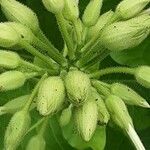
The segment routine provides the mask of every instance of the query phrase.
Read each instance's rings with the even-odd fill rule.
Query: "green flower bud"
[[[67,91],[68,96],[70,101],[74,104],[76,105],[80,105],[84,103],[87,100],[89,91],[91,86],[90,80],[88,76],[84,73],[83,72],[74,70],[75,71],[70,71],[67,75],[65,79],[65,84]]]
[[[20,64],[21,57],[20,59],[20,57],[17,53],[9,51],[4,50],[0,50],[0,67],[3,67],[9,69],[13,69],[17,68]]]
[[[37,108],[41,115],[45,115],[44,116],[52,114],[56,112],[57,112],[64,102],[65,98],[65,89],[64,84],[61,78],[59,77],[50,77],[46,79],[45,79],[43,83],[41,85],[39,89],[37,101]]]
[[[98,112],[98,124],[103,125],[107,124],[110,118],[110,115],[103,100],[97,91],[93,88],[92,89],[91,99],[95,100],[97,104]]]
[[[72,22],[75,22],[73,21],[79,18],[79,11],[77,2],[74,0],[64,0],[65,4],[63,12],[64,17],[68,20]]]
[[[80,107],[75,108],[73,113],[74,115],[74,119],[76,127],[79,133],[83,139],[84,140],[88,142],[92,137],[95,131],[97,124],[97,119],[98,113],[96,101],[92,100],[94,99],[90,99],[86,102]]]
[[[120,17],[124,19],[128,19],[134,17],[141,12],[144,8],[150,1],[150,0],[123,0],[123,2],[122,0],[118,6],[117,6],[116,10],[116,14],[120,16]]]
[[[29,95],[23,95],[25,96],[21,96],[19,97],[9,101],[4,105],[0,107],[0,115],[2,115],[8,113],[14,113],[22,109],[26,103],[29,97]]]
[[[147,88],[150,88],[150,67],[148,66],[140,66],[142,67],[138,67],[135,74],[135,77],[138,83]]]
[[[98,20],[100,13],[102,5],[103,0],[90,0],[90,1],[86,8],[82,17],[83,22],[85,25],[85,26],[89,27],[95,25]]]
[[[36,15],[31,9],[19,2],[15,0],[1,0],[0,3],[2,8],[2,12],[3,11],[5,15],[8,20],[18,22],[30,28],[34,31],[37,32],[35,31],[39,30],[39,24],[38,19]]]
[[[7,72],[0,74],[0,91],[3,91],[12,90],[20,87],[23,86],[26,80],[26,75],[25,77],[24,73],[17,71],[7,71]]]
[[[19,145],[29,128],[30,127],[31,119],[29,113],[28,113],[25,111],[20,111],[16,113],[15,113],[11,119],[6,130],[4,141],[4,146],[6,150],[15,150]]]
[[[122,99],[114,95],[110,95],[106,100],[105,103],[108,110],[110,114],[112,119],[117,125],[123,129],[128,129],[129,125],[132,125],[133,126],[132,118],[130,116],[128,112],[127,108],[125,104],[122,100]]]
[[[20,38],[15,30],[7,25],[8,24],[2,23],[0,23],[0,46],[2,47],[6,47],[6,48],[15,46],[16,45],[17,45],[20,39]]]
[[[72,111],[72,105],[69,106],[69,107],[63,110],[60,116],[59,121],[61,127],[66,126],[68,123],[69,125],[70,119],[71,121]]]
[[[31,28],[29,28],[25,26],[20,23],[12,22],[8,22],[7,25],[12,27],[20,36],[22,39],[31,44],[32,44],[34,39],[34,35],[30,29]]]
[[[42,0],[43,3],[46,9],[51,12],[55,14],[59,13],[60,11],[61,13],[64,7],[64,0]]]
[[[46,143],[44,137],[40,135],[35,135],[37,136],[34,136],[30,139],[28,144],[27,145],[26,150],[34,150],[32,149],[39,150],[45,150],[46,146]]]
[[[113,11],[109,11],[100,16],[96,24],[90,28],[89,29],[87,37],[88,35],[88,39],[92,39],[90,38],[98,34],[108,22],[112,17],[114,13]]]
[[[121,98],[126,104],[132,105],[136,105],[138,106],[150,108],[149,104],[148,104],[144,98],[143,98],[137,93],[133,90],[127,86],[119,83],[115,83],[111,85],[111,92],[112,94],[117,96]]]
[[[109,49],[109,50],[116,51],[120,51],[126,49],[132,48],[138,45],[149,35],[150,31],[150,16],[148,15],[142,15],[135,18],[125,21],[114,23],[104,29],[101,35],[100,42],[101,40],[102,45]]]

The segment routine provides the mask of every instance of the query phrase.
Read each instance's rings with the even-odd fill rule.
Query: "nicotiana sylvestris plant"
[[[81,19],[78,4],[79,6],[79,0],[41,0],[47,11],[51,12],[55,15],[60,32],[64,41],[64,48],[61,52],[49,41],[40,28],[39,22],[37,16],[30,8],[15,0],[0,0],[1,8],[9,22],[0,22],[0,65],[1,69],[0,80],[0,92],[6,92],[10,90],[14,90],[22,86],[28,79],[32,80],[36,79],[37,83],[29,95],[23,95],[8,102],[0,107],[0,115],[13,114],[6,130],[4,140],[4,150],[16,150],[29,132],[38,127],[36,135],[33,135],[26,145],[26,150],[46,150],[46,141],[45,133],[48,127],[49,118],[56,114],[58,115],[58,120],[62,128],[72,122],[79,136],[88,143],[92,138],[98,126],[107,126],[109,121],[113,121],[130,139],[137,150],[145,150],[144,146],[141,141],[135,130],[133,122],[126,105],[134,105],[146,108],[150,108],[149,103],[135,91],[123,83],[115,82],[110,84],[102,81],[100,77],[109,74],[119,73],[133,75],[138,83],[147,88],[150,88],[150,66],[140,66],[132,68],[122,66],[118,67],[105,68],[100,70],[98,66],[111,52],[123,50],[138,46],[143,40],[147,38],[150,32],[150,18],[149,11],[143,10],[150,0],[124,0],[119,3],[114,12],[111,10],[101,15],[101,9],[103,4],[103,0],[91,0],[85,9]],[[31,116],[30,112],[33,108],[43,117],[35,125],[31,125]],[[20,56],[20,48],[34,56],[34,60],[29,62]]]

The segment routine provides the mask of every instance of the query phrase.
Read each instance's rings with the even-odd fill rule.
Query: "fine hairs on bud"
[[[62,11],[64,7],[64,0],[42,0],[43,3],[46,9],[51,12],[55,14],[62,12]]]
[[[122,99],[126,104],[139,106],[147,108],[150,108],[150,105],[146,102],[147,101],[143,98],[137,93],[132,89],[125,85],[120,83],[115,83],[111,85],[111,93],[121,98],[122,98]]]
[[[17,53],[9,51],[4,50],[0,50],[0,67],[3,67],[9,69],[13,69],[17,68],[20,64],[21,57],[20,59],[20,57]]]
[[[39,24],[38,19],[36,15],[31,9],[19,2],[15,0],[1,0],[0,2],[2,10],[4,13],[7,19],[11,21],[19,22],[24,25],[30,28],[34,31],[37,32],[39,29]]]
[[[99,18],[102,5],[103,0],[90,0],[90,1],[86,8],[82,17],[83,23],[88,27],[95,25],[98,20],[98,18]]]
[[[0,91],[4,91],[13,90],[22,86],[23,86],[26,80],[26,75],[25,77],[24,73],[17,71],[9,71],[5,72],[1,74],[0,75]]]
[[[138,45],[149,35],[150,31],[150,16],[146,14],[145,15],[141,15],[139,16],[126,21],[122,21],[120,22],[114,23],[105,28],[102,33],[101,36],[100,40],[102,45],[110,50],[115,51],[123,51],[121,50],[132,48]]]
[[[29,129],[31,121],[30,114],[25,111],[20,111],[16,113],[15,113],[11,119],[6,130],[4,141],[4,148],[7,150],[15,150],[19,145],[28,129]]]
[[[135,77],[138,83],[147,88],[150,88],[150,67],[148,66],[141,66],[136,69]]]
[[[65,84],[67,92],[68,97],[71,103],[74,103],[72,104],[79,106],[77,105],[82,105],[88,98],[89,91],[91,87],[90,79],[89,79],[88,75],[87,75],[84,73],[80,71],[75,71],[77,70],[68,72],[67,76],[65,78]]]
[[[116,10],[116,14],[120,17],[122,18],[120,19],[128,19],[134,17],[139,14],[150,1],[150,0],[123,0],[123,2],[122,0],[118,6],[117,6]]]
[[[40,114],[45,116],[47,115],[51,115],[59,110],[63,103],[65,99],[65,89],[64,84],[61,78],[56,76],[52,76],[54,77],[50,77],[44,80],[40,87],[38,92],[37,103],[37,109],[40,113]]]
[[[20,39],[20,38],[17,33],[13,28],[9,26],[5,23],[0,23],[0,46],[2,47],[9,48],[7,47],[12,47],[18,44],[18,43]]]
[[[79,10],[78,5],[76,1],[77,0],[64,0],[65,4],[63,12],[64,17],[68,20],[72,22],[73,22],[77,19],[79,18]]]
[[[84,140],[88,142],[92,137],[96,129],[97,123],[98,112],[97,107],[96,100],[95,102],[91,96],[90,95],[88,101],[83,104],[82,106],[75,108],[73,113],[74,117],[74,121],[78,132],[79,134],[83,139]]]
[[[23,25],[23,24],[15,22],[8,22],[6,23],[9,27],[10,25],[20,36],[23,40],[31,44],[32,43],[34,38],[34,34],[32,33],[31,29],[26,26]]]

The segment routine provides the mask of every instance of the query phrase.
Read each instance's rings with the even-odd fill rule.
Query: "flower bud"
[[[68,20],[72,22],[77,19],[79,18],[79,11],[77,2],[74,0],[64,0],[65,4],[63,12],[64,17]]]
[[[21,96],[12,100],[9,101],[4,105],[0,107],[0,115],[3,114],[10,113],[14,113],[22,109],[26,103],[29,97],[29,95],[23,95],[25,96]]]
[[[88,101],[83,104],[82,106],[75,108],[73,113],[74,115],[74,119],[76,127],[79,133],[83,139],[84,140],[88,142],[92,137],[95,131],[97,124],[97,117],[98,113],[96,101],[95,101],[90,97]]]
[[[123,129],[128,129],[129,125],[132,125],[133,126],[132,118],[130,116],[128,112],[127,108],[125,104],[122,100],[122,99],[114,95],[110,95],[106,100],[105,103],[108,110],[110,114],[112,119],[117,125]]]
[[[45,150],[46,146],[46,143],[44,137],[40,135],[35,135],[37,136],[34,136],[30,139],[28,144],[27,145],[26,150],[34,150],[32,149],[39,150]]]
[[[87,100],[89,91],[91,86],[90,80],[88,76],[84,73],[83,72],[74,70],[75,71],[70,71],[67,75],[65,79],[65,84],[67,91],[68,96],[70,101],[75,105],[80,105],[82,104]]]
[[[18,22],[28,27],[32,30],[36,32],[38,29],[39,31],[39,24],[38,19],[36,15],[31,9],[19,2],[15,0],[1,0],[0,3],[2,8],[2,12],[3,11],[5,15],[8,20]]]
[[[150,31],[150,16],[146,14],[147,15],[142,15],[132,19],[125,21],[114,23],[105,28],[102,33],[101,36],[100,40],[103,46],[108,49],[114,51],[120,51],[126,49],[132,48],[138,45],[149,35]]]
[[[7,71],[7,72],[0,74],[0,91],[4,91],[13,90],[22,86],[23,86],[26,80],[26,75],[25,77],[24,73],[17,71]]]
[[[89,39],[94,36],[98,34],[108,22],[112,17],[114,13],[113,11],[109,11],[100,16],[96,24],[90,28],[89,27],[88,36]]]
[[[50,77],[46,79],[45,79],[43,83],[41,85],[39,89],[37,101],[37,108],[40,113],[40,114],[45,116],[47,115],[51,115],[59,110],[59,109],[62,105],[65,99],[65,89],[64,84],[61,78],[59,77]]]
[[[102,5],[103,0],[90,0],[90,1],[86,8],[82,17],[83,22],[85,25],[85,26],[89,27],[95,25],[98,20],[98,18],[99,18]]]
[[[120,83],[115,83],[111,85],[111,92],[112,94],[117,96],[121,98],[126,104],[132,105],[136,105],[138,106],[150,108],[149,104],[148,104],[144,98],[143,98],[137,93],[133,90],[127,86]]]
[[[96,101],[98,110],[98,123],[99,125],[103,125],[107,124],[110,118],[110,115],[103,100],[97,91],[93,88],[92,89],[92,97],[91,98]]]
[[[19,145],[29,128],[30,127],[31,119],[29,113],[28,113],[25,111],[18,111],[20,112],[16,112],[11,119],[9,123],[5,133],[4,144],[5,149],[10,150],[15,150]]]
[[[0,67],[3,67],[9,69],[13,69],[17,68],[20,64],[21,57],[20,59],[20,57],[17,53],[9,51],[4,50],[0,50]]]
[[[138,83],[147,88],[150,88],[150,67],[148,66],[140,66],[142,67],[138,67],[135,74],[135,77]]]
[[[61,13],[64,7],[64,0],[42,0],[43,3],[46,9],[51,12],[55,14],[59,13],[60,11]]]
[[[123,0],[123,2],[122,0],[118,6],[117,6],[116,10],[116,14],[118,15],[123,19],[128,19],[134,17],[139,14],[150,1],[150,0]]]
[[[72,105],[69,106],[69,107],[63,110],[60,116],[59,121],[61,127],[65,126],[70,122],[72,114]]]
[[[18,44],[18,43],[20,39],[20,38],[15,30],[9,26],[5,23],[0,23],[0,46],[2,47],[9,48],[7,47],[12,47]]]
[[[8,22],[7,25],[12,27],[20,36],[22,39],[31,44],[32,44],[32,43],[34,39],[34,35],[30,29],[31,28],[27,28],[29,27],[23,25],[20,23],[12,22]]]

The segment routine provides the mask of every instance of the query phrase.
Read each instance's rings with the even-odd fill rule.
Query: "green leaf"
[[[72,121],[68,124],[68,125],[62,128],[62,131],[65,138],[68,142],[70,145],[79,150],[83,150],[88,148],[92,148],[92,150],[104,150],[105,145],[106,141],[106,136],[105,127],[102,127],[98,126],[92,139],[88,142],[83,141],[79,135],[75,132],[74,127]]]

